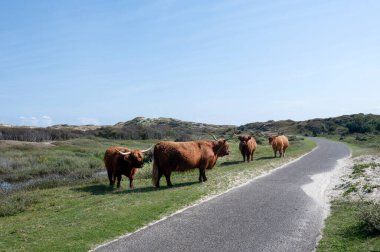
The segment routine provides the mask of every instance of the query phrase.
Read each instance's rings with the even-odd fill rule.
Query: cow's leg
[[[245,154],[244,153],[242,154],[243,158],[243,162],[245,162]]]
[[[114,181],[112,171],[107,170],[109,180],[110,184],[110,186],[113,186],[114,185]]]
[[[247,161],[249,164],[250,160],[250,154],[248,152],[247,157]]]
[[[116,179],[117,177],[117,188],[121,187],[120,186],[121,179],[122,175],[121,174],[117,174]]]
[[[276,159],[277,155],[277,150],[274,150],[274,156]]]
[[[199,168],[199,180],[200,184],[202,182],[206,182],[207,180],[207,178],[205,174],[205,168]]]
[[[202,176],[203,178],[203,182],[206,182],[207,180],[206,173],[205,175],[206,169],[204,169],[203,172]]]
[[[251,155],[251,161],[253,161],[254,150],[253,152],[252,150]]]
[[[159,188],[160,187],[159,183],[161,178],[163,174],[161,170],[159,168],[158,170],[158,177],[157,181],[155,185],[155,187]]]
[[[134,176],[137,172],[138,170],[135,168],[133,168],[130,173],[129,178],[130,184],[130,188],[133,189],[134,187],[133,182]]]
[[[133,177],[129,179],[130,183],[130,189],[134,189],[133,181]]]
[[[167,180],[167,185],[168,187],[172,187],[173,186],[170,179],[170,172],[169,174],[165,174],[166,182]]]

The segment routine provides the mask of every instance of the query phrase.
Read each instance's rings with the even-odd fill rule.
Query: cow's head
[[[273,140],[278,136],[269,136],[268,141],[269,139],[269,144],[272,144]]]
[[[242,135],[244,136],[239,136],[238,139],[239,139],[241,144],[244,146],[245,146],[249,143],[247,142],[253,137],[249,136],[246,136]]]
[[[132,167],[137,168],[142,168],[144,164],[144,157],[143,153],[149,151],[153,146],[152,147],[146,150],[141,150],[137,149],[127,152],[123,152],[119,151],[120,154],[123,155],[124,160],[130,163]]]
[[[138,168],[142,168],[144,164],[143,159],[144,161],[144,156],[141,150],[133,150],[130,155],[130,160],[132,164],[132,166]]]
[[[235,128],[231,137],[227,139],[220,139],[218,140],[214,135],[209,133],[214,139],[216,143],[215,142],[214,150],[215,154],[220,157],[224,156],[229,155],[229,146],[227,142],[227,141],[231,139],[235,136],[236,130]]]
[[[224,156],[229,155],[229,144],[228,144],[226,139],[218,139],[220,140],[216,140],[215,151],[216,149],[216,155],[220,157]]]

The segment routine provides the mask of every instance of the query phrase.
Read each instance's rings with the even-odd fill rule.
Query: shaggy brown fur
[[[269,144],[271,144],[274,152],[274,156],[276,157],[277,155],[277,151],[279,152],[280,158],[285,156],[285,152],[289,145],[289,142],[287,137],[283,135],[279,136],[270,136],[269,139]]]
[[[115,179],[117,179],[117,186],[119,189],[122,175],[128,176],[130,183],[130,188],[133,189],[133,176],[137,173],[138,169],[143,167],[143,155],[140,150],[136,149],[137,150],[131,150],[127,148],[123,147],[109,147],[106,151],[104,156],[104,160],[107,171],[110,184],[112,187],[115,183]],[[119,153],[119,151],[124,152],[132,152],[127,155],[123,155]]]
[[[250,136],[246,136],[242,135],[244,136],[239,136],[240,143],[239,144],[239,149],[243,157],[243,161],[244,163],[247,158],[247,162],[253,161],[253,155],[256,150],[257,146],[256,139]]]
[[[186,142],[179,142],[165,141],[157,143],[154,148],[153,155],[153,163],[152,180],[154,186],[159,187],[159,181],[162,175],[165,175],[168,187],[172,186],[170,179],[171,171],[184,171],[196,168],[199,168],[199,182],[204,182],[208,180],[205,174],[205,169],[212,169],[215,165],[218,158],[229,154],[229,145],[225,139],[221,139],[219,140],[194,141]]]

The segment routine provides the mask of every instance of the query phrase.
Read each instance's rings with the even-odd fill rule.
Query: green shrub
[[[378,203],[373,201],[369,201],[367,202],[362,202],[364,203],[359,206],[359,216],[367,226],[368,228],[373,229],[374,229],[380,232],[380,203]]]

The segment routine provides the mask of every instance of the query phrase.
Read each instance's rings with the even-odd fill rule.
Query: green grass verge
[[[198,183],[198,170],[182,173],[174,173],[172,177],[174,188],[166,188],[166,182],[162,180],[163,187],[159,189],[152,187],[150,176],[150,165],[142,169],[135,182],[136,189],[132,190],[127,189],[127,183],[124,177],[120,190],[110,188],[105,177],[97,179],[90,183],[57,187],[43,190],[39,189],[21,192],[25,197],[29,197],[34,200],[27,204],[23,212],[10,216],[0,217],[0,251],[85,251],[101,243],[137,229],[151,222],[159,219],[184,207],[192,204],[208,196],[218,194],[230,188],[243,183],[263,173],[281,165],[311,150],[316,145],[308,139],[292,142],[287,152],[287,157],[283,159],[273,158],[273,153],[269,145],[260,145],[254,159],[250,164],[241,162],[242,158],[238,151],[238,142],[230,142],[231,155],[219,159],[216,167],[212,170],[207,171],[208,181],[202,184]]]
[[[357,202],[338,200],[332,201],[331,210],[331,215],[326,220],[326,225],[323,231],[323,238],[319,243],[317,250],[319,252],[325,252],[329,251],[338,252],[351,252],[358,251],[356,252],[371,251],[380,251],[380,233],[374,229],[370,228],[360,217],[359,212],[360,207],[362,207],[363,202]]]
[[[370,228],[361,214],[363,207],[370,207],[374,204],[368,201],[367,203],[337,199],[331,203],[331,211],[330,215],[326,220],[322,238],[319,243],[317,248],[317,252],[332,251],[359,251],[380,251],[380,233],[377,231]],[[348,145],[352,152],[352,156],[355,157],[362,155],[379,155],[380,151],[380,135],[367,135],[359,134],[355,136],[353,135],[342,137],[332,136],[328,137],[329,139],[342,141]],[[352,176],[361,176],[363,173],[363,169],[368,168],[368,165],[356,165],[355,164]],[[345,189],[344,195],[357,191],[358,189],[355,184],[351,184],[348,188]],[[372,204],[369,206],[363,206],[363,204]],[[378,166],[374,164],[370,164],[369,165]]]

